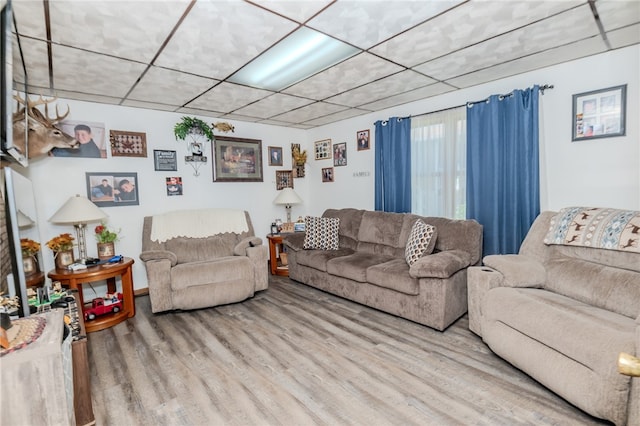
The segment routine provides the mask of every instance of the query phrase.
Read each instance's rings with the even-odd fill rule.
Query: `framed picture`
[[[366,130],[361,130],[357,132],[357,150],[359,151],[366,150],[370,149],[369,139],[370,135],[370,131],[368,129]]]
[[[305,178],[305,169],[306,159],[307,155],[306,150],[302,151],[300,145],[301,144],[293,143],[291,145],[292,160],[293,178]]]
[[[333,160],[334,166],[347,166],[347,149],[346,142],[333,145]]]
[[[276,180],[277,190],[280,190],[284,188],[293,188],[293,170],[277,170],[276,173]]]
[[[111,148],[111,156],[134,157],[147,157],[146,133],[122,131],[116,130],[110,130],[109,137]]]
[[[325,140],[316,141],[314,144],[315,160],[332,159],[332,143],[330,138]]]
[[[334,182],[334,170],[333,166],[328,168],[322,168],[322,182]]]
[[[282,154],[282,148],[280,147],[276,147],[270,146],[268,147],[269,159],[269,166],[281,166],[283,165]]]
[[[154,150],[154,165],[155,171],[177,171],[177,158],[176,151],[166,150]]]
[[[621,136],[626,135],[626,92],[627,84],[573,95],[573,111],[572,141]]]
[[[139,193],[137,173],[133,172],[86,172],[87,197],[99,207],[110,207],[132,205],[139,205]]]
[[[262,149],[262,141],[253,139],[238,138],[222,136],[216,136],[212,146],[213,154],[213,182],[263,182]]]
[[[181,177],[166,177],[166,184],[167,196],[178,196],[183,195],[183,183]]]
[[[72,135],[81,143],[78,149],[64,148],[55,148],[49,152],[51,156],[58,157],[91,158],[107,158],[105,142],[105,127],[104,123],[80,121],[72,121],[66,120],[59,123],[60,130],[68,135]]]

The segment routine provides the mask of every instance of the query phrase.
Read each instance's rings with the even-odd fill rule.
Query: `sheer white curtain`
[[[459,219],[464,219],[466,214],[466,106],[459,107],[412,118],[411,127],[412,213],[427,216],[435,216]]]

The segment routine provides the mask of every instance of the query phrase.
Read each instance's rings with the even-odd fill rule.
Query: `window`
[[[466,106],[456,108],[412,118],[411,126],[412,186],[412,213],[424,216],[446,217],[456,219],[465,219],[466,212]]]

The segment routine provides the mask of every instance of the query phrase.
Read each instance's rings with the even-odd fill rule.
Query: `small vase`
[[[67,266],[75,262],[74,255],[72,248],[71,250],[67,250],[55,252],[54,256],[54,260],[56,269],[67,269]]]
[[[23,268],[25,275],[31,275],[36,273],[39,272],[38,264],[37,260],[35,256],[26,256],[28,257],[23,257]]]
[[[114,242],[109,242],[105,243],[97,243],[98,253],[98,255],[99,259],[104,260],[112,258],[115,254],[115,246]]]

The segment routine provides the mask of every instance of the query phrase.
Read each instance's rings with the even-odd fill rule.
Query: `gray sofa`
[[[204,209],[169,212],[161,215],[144,217],[141,258],[146,268],[151,305],[153,313],[178,309],[197,309],[242,301],[253,296],[256,291],[268,289],[267,250],[260,238],[254,236],[254,232],[248,212],[240,210],[218,209]],[[153,229],[159,222],[162,229]]]
[[[607,214],[599,213],[589,219],[595,209],[575,210],[575,216],[569,209],[563,213],[544,212],[534,222],[517,255],[486,256],[484,266],[468,268],[469,321],[470,329],[482,337],[491,350],[578,407],[594,416],[612,421],[618,425],[640,425],[640,378],[631,378],[617,372],[616,363],[619,352],[625,352],[637,356],[640,352],[640,252],[603,248],[590,241],[605,224]],[[637,227],[640,223],[640,215],[634,219],[637,223],[622,224],[613,220],[602,234],[611,246],[622,248],[635,238],[638,244]],[[554,241],[554,229],[567,233],[558,241]],[[611,235],[620,238],[619,242],[611,242]],[[575,245],[582,238],[585,245]]]
[[[338,210],[330,209],[323,212],[323,217],[339,218],[339,250],[303,250],[304,234],[290,234],[282,238],[288,253],[289,275],[292,279],[342,297],[428,326],[441,331],[467,312],[467,299],[466,270],[469,265],[479,264],[481,259],[482,239],[482,226],[475,221],[418,216],[411,214],[387,213],[346,208]],[[436,226],[437,234],[434,252],[421,258],[409,268],[405,257],[405,247],[413,225],[420,217],[425,223]]]

